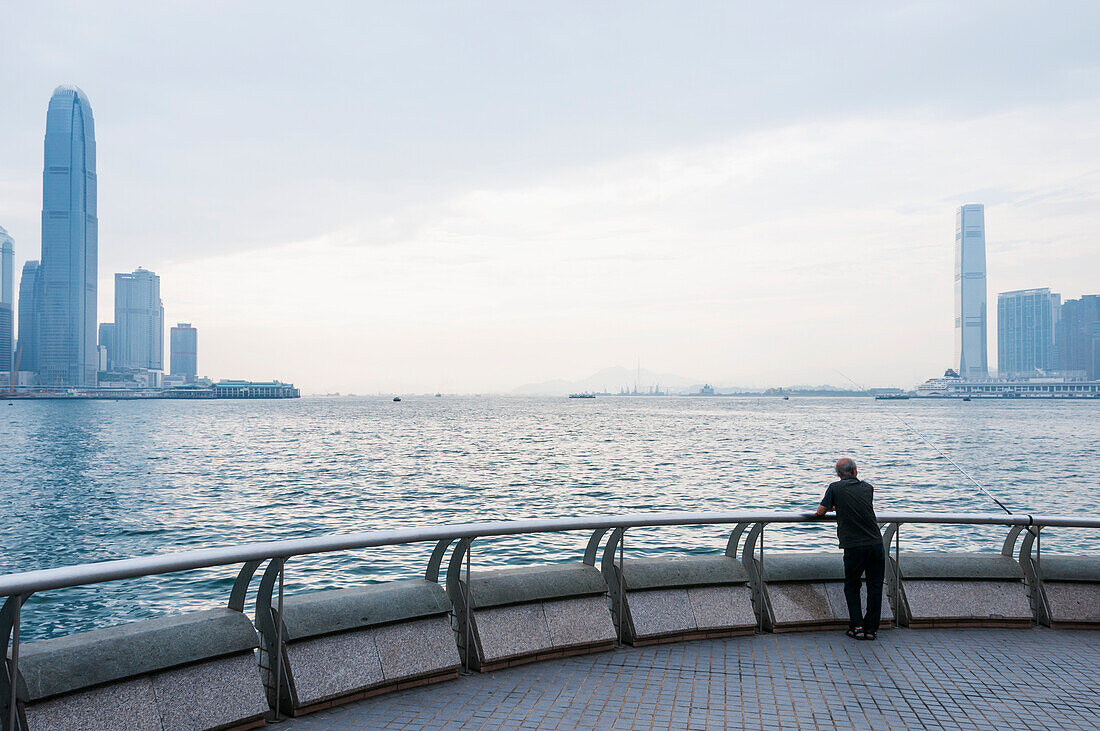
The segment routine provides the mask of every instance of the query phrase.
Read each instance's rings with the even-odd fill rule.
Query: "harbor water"
[[[659,397],[544,398],[388,396],[365,398],[307,398],[289,401],[82,401],[0,402],[0,573],[216,546],[396,527],[524,518],[676,511],[813,510],[830,480],[832,464],[841,454],[855,457],[862,477],[875,485],[878,511],[1000,512],[996,505],[888,412],[895,411],[965,468],[1015,513],[1094,515],[1100,502],[1100,403],[1092,401],[877,401],[867,398]],[[26,604],[22,636],[34,640],[179,611],[224,605],[237,570],[228,567],[42,593]],[[425,544],[291,559],[287,566],[287,592],[293,593],[418,575],[433,547]],[[474,567],[579,560],[588,535],[573,533],[477,540],[473,548]],[[626,541],[627,557],[722,552],[728,527],[630,529]],[[902,550],[998,551],[1007,530],[995,527],[905,526],[901,533]],[[832,524],[768,528],[768,550],[837,550]],[[1085,531],[1052,529],[1043,536],[1043,552],[1100,552],[1100,536]]]

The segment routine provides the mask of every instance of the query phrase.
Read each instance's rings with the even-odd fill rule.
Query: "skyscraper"
[[[35,373],[39,372],[39,315],[42,305],[42,269],[35,259],[24,264],[20,280],[18,310],[18,347],[17,352],[18,370]]]
[[[11,373],[13,362],[13,353],[11,347],[13,336],[13,313],[11,305],[0,301],[0,375]]]
[[[9,372],[12,367],[14,319],[14,293],[13,289],[14,273],[14,242],[5,229],[0,226],[0,373]]]
[[[96,381],[97,353],[96,343],[98,243],[97,188],[93,115],[88,99],[78,87],[60,85],[53,93],[48,107],[44,151],[42,230],[42,308],[39,313],[38,368],[43,385],[94,385]]]
[[[155,370],[163,370],[163,307],[160,296],[160,277],[150,271],[140,268],[130,274],[119,273],[115,275],[115,318],[112,344],[116,352],[108,354],[114,368],[133,368]]]
[[[1068,372],[1082,372],[1090,379],[1100,378],[1100,295],[1084,295],[1079,300],[1067,300],[1061,307],[1061,315],[1058,322],[1056,342],[1058,346],[1062,370]]]
[[[106,351],[106,363],[101,363],[101,366],[105,366],[104,370],[110,370],[114,367],[113,364],[114,353],[116,352],[115,339],[115,335],[116,327],[114,323],[100,323],[98,331],[98,338],[99,346]]]
[[[1059,369],[1059,359],[1055,344],[1055,333],[1060,313],[1061,295],[1050,292],[1049,288],[1040,288],[1007,292],[998,294],[998,370],[1002,377],[1024,376]]]
[[[188,381],[193,381],[197,374],[197,330],[188,323],[179,323],[176,327],[171,328],[170,341],[170,356],[171,374],[185,376]]]
[[[988,376],[987,343],[986,269],[985,250],[984,204],[969,204],[959,207],[956,216],[955,256],[955,363],[957,372],[964,378],[984,378]]]
[[[0,302],[14,306],[14,292],[13,288],[14,276],[14,242],[12,238],[4,228],[0,226]]]

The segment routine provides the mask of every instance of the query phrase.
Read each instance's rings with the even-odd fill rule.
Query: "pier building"
[[[1006,378],[965,379],[951,373],[941,377],[929,379],[916,388],[915,396],[919,397],[940,398],[1049,398],[1060,399],[1083,398],[1100,398],[1100,380],[1094,380],[1039,376],[1012,379]]]

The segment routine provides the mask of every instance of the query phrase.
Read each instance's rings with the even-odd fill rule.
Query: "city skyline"
[[[700,10],[716,35],[673,34],[668,40],[696,52],[652,63],[643,51],[671,20],[655,10],[629,19],[630,34],[614,38],[619,96],[606,103],[605,87],[587,82],[581,70],[600,74],[599,44],[573,30],[581,18],[607,29],[624,20],[614,13],[570,7],[552,22],[579,63],[556,80],[560,52],[515,16],[491,32],[471,30],[499,55],[513,29],[529,51],[508,67],[479,60],[437,84],[438,65],[397,65],[390,84],[359,73],[387,42],[338,51],[307,24],[301,41],[314,52],[280,61],[279,44],[253,49],[268,67],[233,64],[234,32],[254,21],[273,39],[289,27],[273,17],[254,19],[232,12],[209,38],[200,70],[167,35],[142,48],[164,81],[109,55],[110,37],[137,21],[116,16],[104,35],[86,39],[77,32],[90,9],[69,10],[75,21],[54,33],[60,11],[8,12],[18,27],[13,63],[26,72],[2,81],[9,112],[0,122],[0,153],[13,162],[0,173],[0,221],[17,239],[17,264],[37,258],[35,221],[26,208],[35,177],[27,145],[41,134],[42,89],[76,82],[97,102],[101,218],[99,310],[110,313],[109,277],[139,264],[161,275],[166,318],[196,322],[204,331],[204,371],[282,375],[314,391],[506,391],[522,383],[583,376],[608,364],[642,360],[656,369],[749,386],[836,382],[836,367],[864,383],[910,386],[952,364],[951,211],[968,202],[985,203],[988,293],[1049,286],[1068,299],[1095,292],[1100,260],[1100,139],[1093,122],[1100,107],[1099,60],[1078,16],[1097,13],[1080,4],[1076,19],[1047,19],[1048,35],[1032,38],[1033,17],[1019,9],[966,8],[954,28],[915,11],[836,11],[854,23],[871,23],[896,51],[897,61],[851,41],[864,35],[815,36],[814,11],[785,31],[821,61],[822,75],[805,81],[759,45],[729,43],[775,27],[776,14],[754,9],[747,18],[711,5]],[[969,49],[937,54],[923,82],[906,73],[906,64],[988,20],[992,12],[1000,30]],[[444,22],[391,9],[377,19],[386,28],[442,30]],[[149,11],[142,24],[187,28],[198,19],[183,11]],[[856,336],[858,356],[834,344],[844,331]],[[839,83],[838,70],[859,76],[863,92]],[[733,68],[765,68],[758,86]],[[986,358],[996,358],[996,335],[990,322]],[[701,60],[723,73],[696,75]],[[520,96],[514,107],[498,86]]]

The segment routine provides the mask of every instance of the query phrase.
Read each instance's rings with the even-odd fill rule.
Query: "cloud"
[[[991,302],[999,290],[1048,285],[1074,296],[1096,286],[1086,273],[1100,271],[1100,134],[1094,124],[1100,104],[1071,103],[1045,108],[1026,108],[971,118],[954,118],[932,111],[853,117],[732,136],[722,141],[629,155],[597,164],[577,165],[515,185],[470,187],[431,203],[393,211],[308,240],[160,265],[168,317],[192,321],[212,332],[202,350],[207,372],[229,375],[267,374],[295,379],[309,390],[383,390],[399,382],[403,388],[502,391],[529,380],[583,376],[599,367],[640,358],[651,367],[746,386],[773,383],[778,375],[805,382],[834,381],[837,366],[862,382],[912,384],[950,364],[954,208],[965,201],[987,203]],[[837,347],[838,329],[854,337],[855,348]]]

